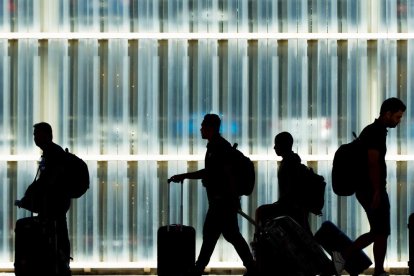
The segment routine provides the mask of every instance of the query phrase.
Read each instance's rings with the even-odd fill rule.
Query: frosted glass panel
[[[70,0],[48,0],[40,1],[18,0],[0,0],[0,32],[68,32],[203,32],[297,32],[301,33],[350,32],[412,32],[412,16],[414,8],[413,0],[369,0],[365,1],[353,0],[311,0],[307,1],[295,0],[286,1],[262,0],[146,0]]]
[[[312,230],[316,230],[325,219],[337,224],[353,238],[369,229],[364,212],[353,197],[339,198],[332,193],[330,173],[333,155],[338,145],[351,140],[353,131],[358,133],[378,116],[380,104],[386,97],[399,96],[407,105],[407,112],[399,128],[390,130],[388,137],[388,189],[391,199],[392,227],[387,262],[406,261],[408,256],[406,223],[409,214],[414,211],[412,166],[414,161],[414,97],[414,42],[410,39],[236,39],[225,36],[221,39],[137,39],[117,38],[5,39],[2,34],[47,33],[168,33],[391,33],[413,31],[414,0],[312,0],[308,1],[238,0],[121,0],[50,0],[40,1],[18,0],[0,0],[0,205],[0,263],[13,262],[13,228],[16,220],[30,214],[13,206],[14,200],[21,197],[34,177],[40,152],[32,140],[33,123],[46,120],[53,125],[55,141],[85,159],[90,169],[91,188],[83,198],[74,201],[68,216],[74,262],[135,262],[155,264],[157,228],[169,222],[179,222],[179,185],[171,186],[171,207],[167,203],[167,178],[173,174],[202,168],[206,144],[199,131],[204,114],[214,112],[222,115],[222,135],[254,159],[257,175],[256,189],[251,197],[242,199],[243,210],[253,215],[257,206],[277,201],[277,160],[273,148],[273,136],[283,130],[291,131],[295,139],[294,149],[302,156],[303,161],[323,175],[327,181],[326,202],[323,217],[311,217]],[[199,181],[185,181],[184,186],[184,223],[197,228],[197,251],[201,246],[203,221],[208,205],[204,189]],[[220,239],[212,262],[241,262],[230,245]],[[240,218],[240,229],[249,242],[253,236],[253,227]]]
[[[392,201],[393,223],[405,222],[414,205],[409,196],[411,188],[410,162],[401,162],[399,158],[411,160],[413,135],[410,87],[412,87],[411,66],[413,59],[412,41],[347,41],[325,40],[318,41],[298,40],[281,41],[275,40],[202,40],[198,41],[176,40],[161,41],[151,40],[68,40],[48,41],[24,40],[12,42],[3,41],[0,48],[4,53],[1,64],[2,106],[0,115],[3,132],[1,147],[3,158],[0,174],[3,183],[1,187],[4,209],[0,222],[4,231],[0,239],[1,254],[6,262],[12,260],[9,236],[4,233],[5,225],[12,225],[17,218],[27,215],[24,211],[14,212],[11,202],[21,196],[34,175],[39,152],[32,142],[32,124],[45,119],[53,124],[56,142],[85,158],[90,168],[92,187],[84,198],[74,201],[69,216],[74,260],[99,261],[156,261],[156,229],[168,220],[175,221],[179,219],[178,207],[172,205],[169,217],[166,201],[167,190],[166,179],[172,174],[202,167],[205,144],[198,133],[204,113],[214,111],[223,116],[222,134],[232,142],[238,142],[242,150],[256,160],[257,184],[255,194],[242,200],[244,209],[253,214],[256,206],[277,200],[276,157],[272,149],[274,134],[288,129],[296,139],[295,150],[330,182],[331,158],[338,144],[351,140],[353,130],[358,133],[377,116],[380,102],[386,97],[399,96],[408,104],[407,116],[398,129],[389,131],[389,190]],[[336,222],[353,237],[368,229],[364,214],[353,198],[336,198],[328,184],[325,211],[322,218],[312,218],[314,231],[325,218]],[[185,183],[185,223],[193,225],[201,232],[203,215],[207,206],[204,191],[199,182]],[[390,260],[404,260],[407,254],[406,240],[402,238],[389,243],[392,249]],[[217,261],[238,260],[231,247],[221,241],[213,259]],[[241,220],[241,230],[248,240],[252,238],[252,228]],[[179,200],[179,189],[172,189],[172,203]],[[188,161],[161,161],[181,156],[188,156]],[[32,161],[10,161],[28,155]],[[374,63],[381,69],[371,72]],[[399,231],[393,231],[392,237],[400,235]]]

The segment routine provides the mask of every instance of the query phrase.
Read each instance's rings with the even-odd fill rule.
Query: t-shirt
[[[373,123],[365,127],[361,133],[359,137],[363,144],[368,150],[370,149],[377,150],[380,155],[380,176],[381,182],[384,188],[386,187],[387,169],[385,159],[386,151],[387,153],[386,141],[387,131],[386,127],[381,124],[377,119]]]
[[[280,202],[287,203],[295,205],[300,205],[302,198],[303,186],[303,181],[301,173],[301,159],[296,153],[292,152],[284,157],[279,166],[278,173],[279,199]]]
[[[219,135],[216,135],[207,145],[207,150],[205,158],[205,179],[203,179],[203,183],[206,188],[208,197],[210,204],[219,201],[220,203],[224,202],[238,204],[239,200],[234,188],[231,186],[236,184],[232,178],[233,171],[231,157],[231,152],[232,148],[229,142]]]

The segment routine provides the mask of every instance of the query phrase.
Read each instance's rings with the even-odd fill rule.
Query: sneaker
[[[332,260],[334,264],[335,269],[337,274],[335,275],[341,275],[342,271],[344,270],[345,262],[344,258],[343,258],[341,253],[337,251],[333,251],[332,254]]]

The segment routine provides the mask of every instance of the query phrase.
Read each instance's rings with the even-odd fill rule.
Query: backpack
[[[366,179],[366,161],[367,161],[362,142],[353,132],[355,139],[351,142],[340,146],[335,153],[333,160],[332,173],[332,186],[334,193],[340,196],[350,196],[354,194],[357,188],[363,184]]]
[[[79,198],[86,193],[89,188],[90,184],[89,173],[87,165],[82,159],[73,154],[69,152],[67,148],[65,150],[66,161],[65,166],[66,175],[65,173],[66,180],[65,183],[67,191],[70,198]]]
[[[322,210],[324,206],[325,195],[325,191],[326,183],[324,177],[314,172],[313,169],[303,164],[300,164],[301,168],[301,174],[303,186],[303,195],[302,193],[303,201],[303,206],[310,212],[318,216],[322,215]]]
[[[235,143],[232,148],[233,153],[233,157],[232,161],[234,162],[235,176],[236,181],[237,185],[237,192],[239,196],[245,195],[246,196],[250,195],[253,191],[255,184],[255,172],[254,163],[240,151],[237,148],[238,144]]]

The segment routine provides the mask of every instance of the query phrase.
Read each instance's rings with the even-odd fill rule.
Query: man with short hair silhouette
[[[260,225],[264,225],[267,220],[273,218],[280,216],[289,216],[302,226],[306,231],[311,232],[308,219],[309,215],[309,212],[303,205],[305,193],[303,187],[305,180],[302,175],[301,160],[300,156],[292,150],[294,140],[292,136],[289,132],[281,132],[274,137],[274,148],[276,155],[283,157],[278,168],[278,178],[279,198],[277,202],[260,206],[256,212],[256,220]]]
[[[209,203],[209,208],[205,220],[203,230],[203,242],[194,270],[190,275],[195,276],[201,275],[208,264],[217,242],[221,234],[229,242],[233,245],[248,271],[245,275],[255,275],[255,264],[249,246],[239,231],[237,212],[240,207],[240,200],[236,191],[233,174],[231,158],[232,145],[221,136],[219,132],[221,121],[218,115],[214,114],[206,114],[201,125],[201,134],[202,138],[208,140],[206,156],[205,157],[205,168],[198,171],[175,175],[169,179],[174,182],[181,182],[185,179],[202,179],[203,184],[206,189]]]
[[[359,137],[367,151],[367,181],[366,185],[359,187],[356,192],[356,198],[365,210],[370,226],[370,231],[358,237],[350,247],[341,252],[333,252],[333,259],[338,275],[342,272],[347,258],[353,253],[366,247],[373,243],[374,262],[375,264],[374,276],[383,276],[390,275],[384,271],[384,264],[387,248],[387,240],[390,233],[390,207],[389,198],[386,189],[387,168],[385,158],[387,150],[386,142],[387,128],[395,128],[400,122],[406,109],[405,105],[399,98],[389,98],[382,103],[379,117],[371,124],[364,128]]]
[[[33,134],[35,143],[43,152],[39,166],[37,178],[28,188],[24,196],[21,200],[16,200],[15,205],[38,214],[39,218],[45,221],[51,222],[55,225],[56,241],[58,252],[57,258],[67,264],[60,268],[65,271],[58,275],[64,276],[71,275],[69,267],[70,257],[70,243],[66,218],[66,214],[70,207],[70,198],[66,193],[63,185],[65,178],[64,172],[65,168],[65,153],[63,149],[52,141],[53,137],[51,126],[45,122],[34,124],[34,130]],[[50,266],[55,262],[51,260]]]

